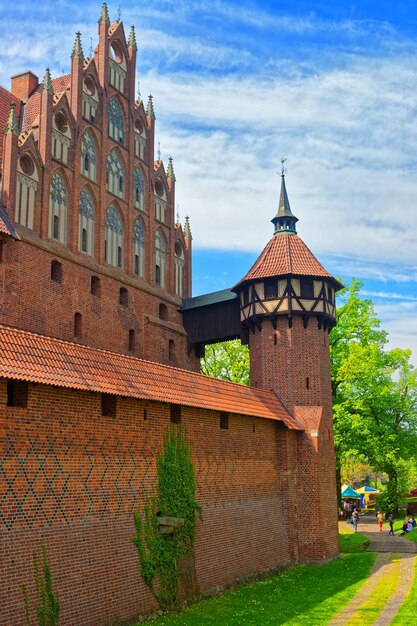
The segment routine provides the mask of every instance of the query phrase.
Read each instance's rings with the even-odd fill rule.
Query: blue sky
[[[364,281],[364,293],[373,299],[393,346],[412,347],[417,365],[417,219],[417,3],[379,0],[305,2],[293,1],[160,0],[122,1],[122,18],[126,27],[135,23],[139,47],[138,80],[143,97],[153,93],[162,158],[174,157],[178,208],[182,219],[189,213],[194,240],[194,295],[232,286],[243,275],[272,235],[270,220],[276,212],[279,195],[279,160],[287,155],[287,186],[292,210],[299,219],[298,232],[328,270],[348,281],[353,276]],[[68,71],[75,31],[81,30],[85,54],[97,41],[97,24],[101,2],[62,0],[31,2],[0,2],[0,84],[8,88],[10,75],[29,68],[41,76],[48,65],[54,77]],[[118,17],[118,2],[108,2],[111,21]]]

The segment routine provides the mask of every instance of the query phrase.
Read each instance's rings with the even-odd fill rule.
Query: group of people
[[[412,531],[417,525],[417,523],[414,516],[406,515],[404,521],[402,528],[401,536],[407,533]],[[393,536],[395,535],[394,530],[394,519],[393,514],[389,514],[388,518],[388,522],[390,527],[389,535]],[[380,532],[382,532],[384,516],[380,510],[376,514]]]
[[[350,520],[350,522],[353,526],[353,530],[356,534],[359,520],[359,508],[352,500],[344,500],[343,505],[343,509],[339,513],[339,519],[343,519]],[[393,536],[395,535],[394,528],[394,518],[393,514],[385,515],[383,514],[378,505],[377,504],[375,512],[380,532],[384,531],[383,530],[384,519],[387,519],[390,528],[389,535]],[[411,515],[407,508],[407,514],[405,515],[404,522],[402,526],[402,531],[398,534],[402,536],[413,530],[417,526],[417,522],[414,515]]]

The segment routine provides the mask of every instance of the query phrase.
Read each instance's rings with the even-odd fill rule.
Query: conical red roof
[[[233,291],[246,281],[279,276],[296,275],[318,277],[326,277],[332,279],[337,285],[341,287],[340,283],[323,267],[299,236],[294,234],[281,233],[272,238],[268,243],[254,264],[244,277],[233,287]]]

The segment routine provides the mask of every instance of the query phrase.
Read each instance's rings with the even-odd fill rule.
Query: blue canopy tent
[[[361,500],[361,495],[359,494],[354,490],[350,487],[346,485],[345,484],[342,488],[342,498],[346,498],[355,499]]]

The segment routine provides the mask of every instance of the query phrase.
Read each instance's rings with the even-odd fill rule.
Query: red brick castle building
[[[203,509],[203,519],[196,524],[195,569],[202,592],[266,569],[334,558],[338,552],[328,333],[335,322],[335,292],[341,285],[325,270],[296,233],[297,218],[291,212],[283,176],[273,236],[254,265],[234,288],[193,298],[191,292],[191,235],[188,217],[183,227],[175,219],[175,177],[172,158],[166,167],[155,155],[155,116],[151,96],[145,106],[135,95],[137,45],[133,26],[127,39],[121,20],[111,23],[104,3],[98,23],[98,44],[92,58],[84,58],[79,32],[76,36],[68,75],[52,79],[47,68],[42,83],[31,71],[12,77],[10,91],[0,86],[0,144],[1,188],[0,219],[0,597],[0,624],[17,626],[25,622],[20,587],[25,582],[33,595],[32,552],[45,542],[51,561],[55,586],[61,599],[63,625],[102,626],[132,619],[155,608],[155,602],[140,576],[132,540],[133,516],[155,484],[155,461],[165,430],[181,421],[193,447],[198,499]],[[199,359],[209,342],[239,338],[250,347],[251,388],[198,375]]]

